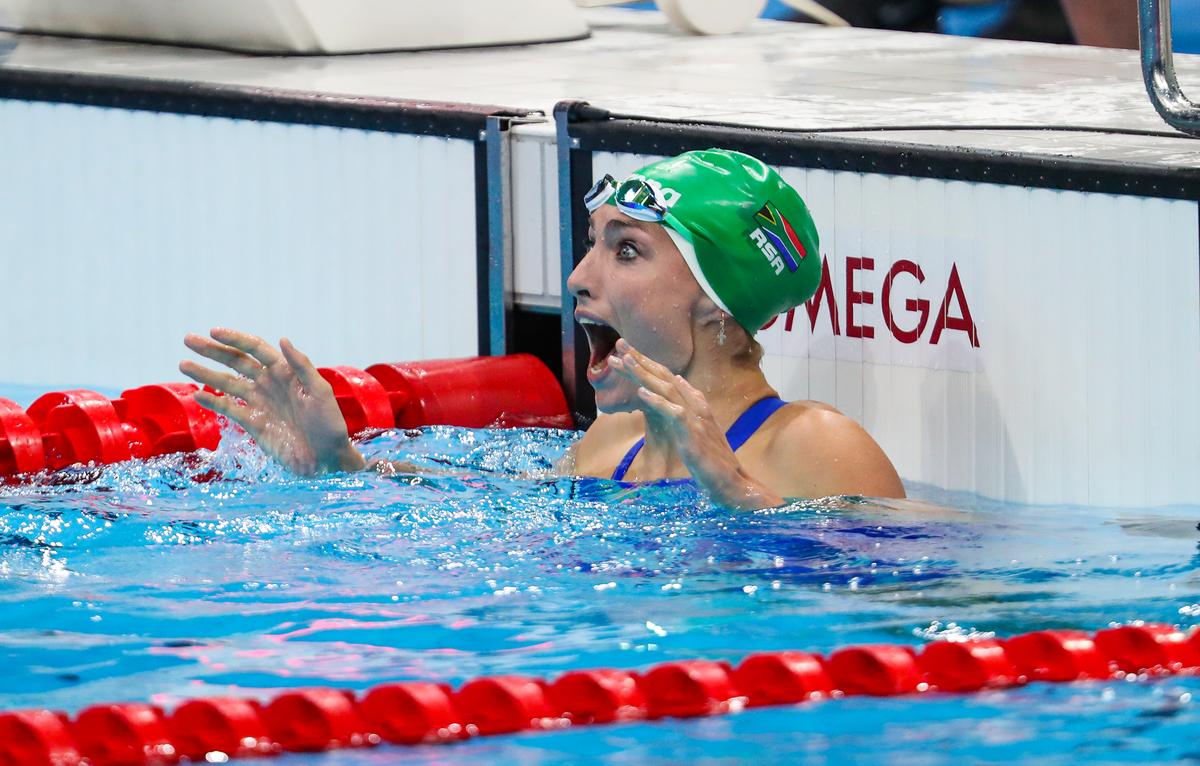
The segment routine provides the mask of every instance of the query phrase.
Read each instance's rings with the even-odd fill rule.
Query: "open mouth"
[[[599,321],[588,318],[579,318],[579,323],[583,328],[588,338],[591,354],[589,364],[589,371],[595,378],[601,375],[608,369],[608,359],[615,351],[615,346],[621,335],[612,327]]]

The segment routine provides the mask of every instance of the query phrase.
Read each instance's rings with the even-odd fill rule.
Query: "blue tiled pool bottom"
[[[924,492],[927,503],[833,499],[749,514],[717,510],[687,486],[627,488],[550,476],[550,469],[576,435],[551,431],[434,429],[383,435],[365,445],[374,454],[412,460],[441,474],[297,479],[269,463],[246,441],[228,437],[219,453],[108,467],[86,483],[0,489],[0,656],[12,672],[0,675],[0,709],[45,706],[73,711],[99,701],[150,700],[169,706],[183,698],[232,692],[265,698],[282,688],[318,685],[363,689],[385,681],[425,679],[456,683],[482,674],[521,673],[548,676],[583,667],[643,668],[672,658],[730,659],[769,649],[831,650],[848,644],[927,641],[990,632],[1006,635],[1053,626],[1093,629],[1134,618],[1192,625],[1200,621],[1197,509],[1130,511],[1009,506]],[[968,696],[930,695],[914,699],[853,698],[784,709],[753,710],[718,719],[630,724],[496,738],[407,752],[412,763],[814,763],[1159,762],[1196,763],[1200,678],[1043,686]],[[285,763],[391,763],[398,750],[380,750],[286,757]]]

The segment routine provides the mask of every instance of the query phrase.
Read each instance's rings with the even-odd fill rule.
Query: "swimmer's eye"
[[[623,261],[632,260],[638,257],[639,251],[634,243],[626,239],[619,244],[617,252],[617,259]]]

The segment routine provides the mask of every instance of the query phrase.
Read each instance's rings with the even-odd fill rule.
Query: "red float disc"
[[[267,728],[254,704],[248,700],[236,698],[206,698],[188,701],[178,707],[168,720],[168,729],[180,754],[198,762],[204,762],[209,754],[220,753],[232,758],[244,756],[271,754],[275,749],[267,733]]]
[[[160,709],[139,702],[96,706],[81,711],[71,729],[81,752],[92,766],[160,766],[178,762],[178,753],[169,737]]]
[[[869,645],[838,650],[831,655],[829,662],[830,673],[837,687],[845,693],[884,696],[910,693],[921,690],[923,679],[912,648],[898,645]]]
[[[1098,679],[1110,677],[1111,671],[1108,661],[1100,654],[1091,636],[1082,631],[1066,630],[1047,630],[1012,637],[1004,642],[1006,653],[1018,671],[1030,680],[1065,682],[1083,679]]]
[[[216,414],[199,405],[192,396],[200,388],[192,383],[168,383],[141,387],[124,391],[119,401],[118,412],[122,420],[136,427],[144,436],[149,456],[195,451],[199,449],[215,450],[219,444],[220,434]]]
[[[625,671],[606,669],[567,672],[549,687],[549,697],[553,708],[560,711],[575,724],[602,723],[640,718],[646,716],[646,702],[633,673]]]
[[[62,716],[47,710],[33,710],[0,714],[0,766],[78,766],[82,763],[81,756],[70,733],[67,723]]]
[[[734,680],[741,693],[748,697],[748,706],[788,704],[798,703],[826,696],[832,693],[834,686],[822,659],[817,655],[805,652],[756,653],[744,659],[734,672]]]
[[[263,710],[262,715],[271,738],[287,751],[308,752],[370,744],[363,735],[365,727],[358,714],[352,696],[339,690],[318,688],[284,693],[277,697]]]
[[[408,428],[439,424],[476,428],[493,427],[541,427],[572,428],[573,424],[561,386],[550,370],[537,358],[528,354],[373,365],[366,370],[379,380],[392,397],[397,427]]]
[[[398,744],[445,741],[467,737],[463,718],[453,703],[451,690],[446,686],[431,683],[415,682],[388,684],[373,688],[359,701],[358,709],[366,726],[387,741]]]
[[[1019,673],[1007,656],[1003,643],[995,640],[973,640],[958,642],[941,641],[927,645],[916,660],[928,683],[940,691],[961,692],[1008,686],[1018,683]]]
[[[732,670],[727,663],[700,660],[667,663],[657,666],[640,678],[638,682],[648,704],[648,712],[652,719],[665,716],[688,717],[711,715],[727,711],[744,701],[732,679]]]
[[[454,703],[468,723],[481,735],[503,734],[534,728],[546,728],[558,717],[547,700],[545,683],[539,679],[516,676],[497,676],[477,679],[465,684],[454,697]]]
[[[1144,624],[1140,625],[1126,625],[1097,632],[1094,639],[1097,648],[1104,657],[1115,663],[1118,669],[1127,673],[1171,673],[1200,666],[1200,658],[1189,644],[1186,635],[1173,626],[1160,624]]]
[[[332,386],[335,398],[346,422],[348,435],[353,437],[368,429],[387,429],[395,427],[395,419],[388,393],[374,376],[354,367],[340,366],[318,369],[319,374]]]
[[[129,460],[132,456],[124,427],[112,402],[98,393],[85,390],[70,390],[45,394],[29,406],[28,413],[42,432],[47,468],[57,470],[76,463],[90,463],[109,464]]]
[[[45,468],[45,461],[43,443],[41,432],[31,417],[14,402],[0,397],[0,477],[36,472]]]

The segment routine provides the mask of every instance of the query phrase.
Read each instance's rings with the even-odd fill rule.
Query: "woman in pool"
[[[619,184],[606,175],[588,195],[591,248],[567,280],[592,351],[588,374],[601,413],[564,461],[565,473],[640,482],[690,477],[721,506],[750,509],[781,505],[785,498],[851,494],[881,497],[905,496],[894,466],[871,437],[852,420],[818,401],[782,403],[759,367],[763,351],[753,335],[769,318],[809,300],[818,285],[821,268],[816,229],[801,198],[773,169],[748,155],[722,150],[688,152],[650,165]],[[367,462],[350,441],[330,387],[305,356],[284,338],[278,350],[258,337],[218,328],[208,338],[189,334],[184,342],[193,351],[238,373],[218,372],[186,360],[179,368],[192,379],[246,401],[246,406],[200,391],[197,402],[240,423],[266,452],[300,474],[363,470]]]

